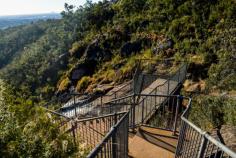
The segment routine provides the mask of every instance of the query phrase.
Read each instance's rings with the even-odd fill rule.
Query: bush
[[[63,91],[67,90],[70,84],[70,79],[67,77],[61,81],[59,85],[58,90],[59,92],[63,92]]]
[[[84,92],[88,87],[91,82],[91,78],[87,76],[85,77],[81,77],[83,78],[79,80],[77,84],[76,89],[78,92]]]
[[[236,102],[235,100],[223,97],[219,97],[209,96],[201,95],[203,96],[194,97],[193,99],[193,103],[191,112],[190,117],[193,122],[200,127],[209,131],[214,128],[221,128],[221,126],[226,124],[228,125],[235,126],[236,112]]]

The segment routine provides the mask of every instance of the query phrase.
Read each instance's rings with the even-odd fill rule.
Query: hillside
[[[100,2],[97,4],[88,3],[79,9],[75,9],[71,6],[67,5],[62,15],[63,19],[58,21],[39,22],[39,23],[9,29],[0,32],[1,36],[1,57],[2,77],[19,90],[27,91],[31,97],[33,95],[37,96],[42,93],[51,94],[58,92],[65,92],[72,86],[77,87],[78,91],[90,90],[94,88],[93,84],[114,82],[113,81],[119,82],[127,78],[130,78],[135,66],[134,58],[166,58],[173,57],[177,60],[184,58],[188,59],[193,70],[192,77],[194,80],[207,79],[209,86],[229,90],[235,89],[235,53],[235,1],[217,1],[203,2],[195,0],[178,1],[146,0],[139,1],[133,0],[122,0],[114,3],[108,1]],[[76,71],[81,73],[76,76]],[[87,83],[91,83],[89,89]]]
[[[34,109],[33,106],[50,101],[52,97],[59,96],[69,92],[72,88],[81,93],[87,92],[92,93],[103,91],[98,86],[106,84],[115,85],[131,79],[137,65],[137,60],[143,58],[162,59],[173,58],[175,62],[186,60],[189,64],[189,79],[185,85],[186,95],[193,92],[202,93],[211,96],[204,98],[197,95],[194,109],[196,113],[192,119],[196,121],[198,125],[209,130],[220,127],[224,124],[235,126],[236,101],[232,98],[218,97],[223,93],[235,95],[236,91],[236,6],[235,0],[222,1],[218,0],[205,1],[197,0],[128,0],[106,1],[95,3],[88,2],[83,6],[76,8],[67,4],[65,6],[65,10],[62,14],[62,19],[40,21],[25,25],[0,30],[0,77],[6,85],[6,103],[12,108],[0,110],[3,113],[8,110],[14,114],[8,123],[6,133],[0,133],[8,139],[0,140],[0,145],[5,143],[6,151],[11,151],[11,145],[7,146],[5,140],[10,139],[16,139],[10,137],[11,131],[18,131],[17,141],[24,142],[30,147],[29,143],[36,145],[38,139],[42,140],[47,147],[39,152],[52,154],[57,150],[62,151],[62,141],[67,138],[60,135],[53,126],[49,138],[52,142],[48,142],[42,135],[48,132],[43,128],[38,132],[39,138],[28,142],[24,139],[29,132],[29,137],[33,137],[34,132],[26,129],[26,133],[21,129],[9,126],[16,121],[19,126],[33,126],[37,132],[37,125],[45,124],[51,128],[50,117],[45,115],[40,109]],[[69,149],[64,154],[68,156],[76,149]],[[201,119],[198,114],[203,112],[209,109]],[[195,83],[196,87],[188,91],[192,87],[190,83]],[[27,148],[18,151],[22,153],[26,152]],[[59,148],[52,148],[54,142]],[[26,114],[24,118],[18,111]],[[55,156],[63,153],[55,152]],[[27,153],[33,156],[34,153]],[[53,141],[59,137],[58,141]],[[28,121],[27,117],[32,118]]]
[[[22,25],[28,24],[41,20],[56,19],[60,19],[60,14],[53,13],[49,13],[47,14],[43,14],[29,15],[25,15],[9,16],[0,16],[0,29],[5,29],[11,27]]]

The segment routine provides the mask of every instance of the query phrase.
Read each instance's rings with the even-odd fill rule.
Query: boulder
[[[220,132],[224,141],[223,143],[225,143],[227,147],[228,147],[235,152],[236,152],[236,127],[231,126],[227,125],[223,125],[220,130]]]

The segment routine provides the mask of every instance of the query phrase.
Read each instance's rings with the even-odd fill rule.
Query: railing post
[[[170,78],[168,78],[167,87],[168,85],[167,90],[167,95],[169,95],[170,83]]]
[[[76,104],[75,95],[73,95],[74,97],[73,98],[74,102],[74,106]]]
[[[175,113],[175,117],[173,129],[173,135],[175,135],[177,126],[178,116],[180,104],[180,100],[181,96],[177,96],[177,104]]]
[[[133,102],[131,110],[132,110],[131,115],[132,123],[132,127],[131,127],[134,133],[135,125],[135,112],[136,104],[135,97],[135,93],[133,96]]]
[[[178,85],[180,82],[180,69],[182,68],[179,68],[178,71]]]
[[[117,133],[116,135],[117,131],[116,127],[112,128],[115,130],[113,130],[114,134],[112,136],[112,158],[117,158],[117,138],[116,140]]]
[[[74,144],[76,147],[77,143],[76,145],[76,139],[75,130],[77,126],[77,122],[71,122],[71,127],[72,125],[71,129],[72,127],[72,132]]]
[[[118,123],[117,113],[115,113],[114,116],[114,123],[116,126],[117,121]]]
[[[74,98],[74,116],[76,117],[77,116],[76,107],[76,103],[75,94],[73,98]]]
[[[142,125],[144,122],[144,101],[142,101],[142,121],[141,119],[142,123],[141,121]]]
[[[155,107],[157,104],[157,96],[155,96]],[[155,88],[155,95],[157,95],[157,88]]]
[[[204,133],[202,139],[200,148],[197,158],[203,158],[204,156],[207,144],[207,142],[208,142],[206,137],[205,136],[206,133]]]

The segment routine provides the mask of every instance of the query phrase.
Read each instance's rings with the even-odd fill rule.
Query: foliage
[[[236,116],[235,118],[236,106],[236,101],[232,99],[223,97],[205,96],[199,96],[194,98],[193,99],[194,103],[191,112],[191,120],[197,125],[202,128],[207,130],[211,130],[213,128],[220,128],[222,125],[227,124],[231,126],[236,126],[235,122]]]
[[[63,79],[59,85],[58,90],[59,91],[65,91],[68,87],[70,83],[70,81],[68,77],[67,76],[64,80]]]
[[[0,114],[1,118],[0,129],[0,146],[1,148],[0,153],[2,157],[63,157],[74,156],[78,149],[74,147],[73,142],[71,137],[65,133],[61,133],[58,129],[58,125],[52,119],[53,117],[40,107],[35,106],[32,102],[21,97],[21,98],[12,95],[11,89],[9,87],[5,89],[1,88],[0,93],[3,99],[1,99]]]
[[[76,88],[79,92],[85,90],[86,90],[86,89],[89,85],[91,81],[89,80],[91,80],[90,77],[83,77],[77,84]]]
[[[0,44],[1,49],[0,58],[2,70],[0,72],[2,78],[22,92],[29,96],[38,96],[43,93],[48,89],[51,95],[58,90],[56,85],[60,85],[62,76],[65,76],[69,78],[71,85],[59,88],[64,90],[77,85],[77,81],[73,81],[71,78],[73,72],[79,65],[91,63],[91,71],[86,74],[92,76],[96,74],[104,75],[100,80],[95,79],[92,84],[99,82],[121,81],[131,77],[135,68],[134,60],[145,57],[143,52],[149,51],[148,57],[153,57],[160,55],[163,57],[174,57],[178,60],[185,58],[190,58],[190,61],[205,69],[200,73],[193,73],[195,78],[204,77],[209,77],[209,89],[212,87],[230,89],[235,89],[235,73],[233,61],[235,57],[235,19],[236,6],[234,0],[222,1],[215,0],[211,1],[185,0],[178,1],[166,0],[122,0],[115,2],[106,1],[95,3],[87,0],[86,4],[77,8],[76,7],[65,3],[65,11],[62,12],[62,19],[35,23],[29,25],[12,28],[1,31]],[[121,61],[113,64],[113,58],[117,56],[122,56]],[[201,62],[195,63],[193,57],[201,57]],[[88,52],[90,48],[96,48],[93,53]],[[129,49],[125,56],[122,53],[125,49]],[[45,94],[43,99],[51,98]],[[113,65],[108,69],[106,65]],[[111,78],[115,73],[117,77]],[[171,43],[166,39],[171,39]]]
[[[228,91],[236,89],[236,62],[235,37],[236,5],[234,0],[221,1],[217,0],[206,1],[194,0],[121,0],[116,2],[104,0],[95,4],[88,0],[84,6],[76,7],[65,3],[65,9],[62,13],[62,20],[41,21],[26,25],[0,30],[0,75],[13,89],[5,100],[0,102],[1,114],[3,120],[0,125],[0,154],[15,157],[40,157],[61,157],[69,157],[76,150],[71,147],[71,140],[57,130],[46,113],[41,108],[37,108],[33,105],[43,100],[50,100],[57,91],[67,92],[71,85],[78,88],[77,90],[83,92],[87,89],[93,89],[96,85],[114,82],[121,82],[132,78],[137,65],[137,59],[144,58],[153,58],[153,59],[174,57],[178,61],[187,59],[194,68],[189,71],[195,79],[206,79],[208,90],[219,90]],[[199,99],[193,107],[193,120],[202,127],[208,128],[218,127],[224,124],[235,125],[235,101],[223,98],[208,97],[204,99]],[[72,79],[72,73],[79,69],[83,77],[79,79]],[[63,149],[63,142],[67,142],[67,149]]]

